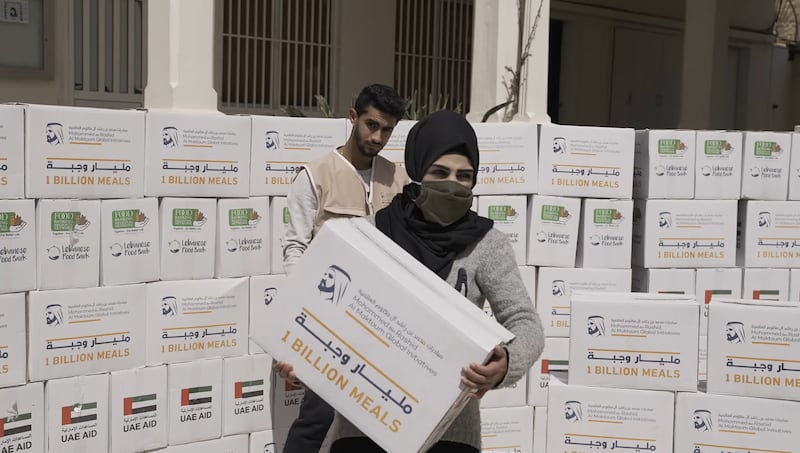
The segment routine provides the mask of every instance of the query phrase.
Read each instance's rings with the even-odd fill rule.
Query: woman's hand
[[[492,357],[486,365],[481,365],[476,363],[472,363],[463,369],[461,381],[463,385],[472,390],[471,398],[479,399],[489,390],[493,389],[505,378],[508,368],[508,357],[505,348],[499,346],[495,346]]]
[[[303,386],[302,382],[298,380],[292,365],[287,362],[283,361],[278,361],[273,365],[273,370],[277,372],[279,376],[289,381],[292,385],[297,386]]]

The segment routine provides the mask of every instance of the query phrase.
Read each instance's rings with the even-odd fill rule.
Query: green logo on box
[[[596,208],[593,213],[593,220],[595,224],[612,224],[622,219],[621,213],[617,209],[611,208]]]
[[[124,210],[112,211],[112,229],[128,229],[136,227],[137,222],[143,222],[147,217],[137,209]]]
[[[678,139],[659,139],[658,142],[658,154],[668,154],[673,155],[679,153],[677,152],[685,150],[685,145]]]
[[[260,218],[259,214],[253,208],[238,208],[228,210],[229,225],[230,227],[247,226],[256,223]]]
[[[560,221],[566,211],[565,207],[553,205],[543,205],[541,212],[541,219],[547,221]]]
[[[767,157],[771,156],[775,152],[779,152],[780,148],[778,144],[774,142],[760,141],[756,141],[754,145],[754,154],[757,156],[762,156]]]
[[[499,221],[508,221],[513,220],[517,217],[517,212],[511,206],[503,205],[490,205],[488,209],[488,218],[492,220]]]
[[[203,214],[199,209],[181,208],[175,208],[172,212],[172,225],[176,227],[196,226],[196,223],[204,222],[206,220]]]
[[[282,213],[282,217],[283,223],[284,225],[288,224],[290,219],[290,215],[288,207],[284,207]]]
[[[75,212],[69,211],[71,212],[51,212],[51,232],[70,232],[75,230],[76,225],[82,225],[86,223],[86,218],[81,213],[76,211]]]
[[[0,212],[0,233],[6,233],[10,232],[12,227],[15,226],[15,222],[18,225],[22,223],[21,217],[17,216],[15,212]]]
[[[722,155],[723,150],[730,151],[730,146],[726,140],[706,140],[704,144],[704,153],[707,155]]]

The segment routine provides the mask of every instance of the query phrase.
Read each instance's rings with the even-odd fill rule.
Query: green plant
[[[435,98],[433,93],[427,94],[427,102],[422,104],[416,100],[419,98],[417,91],[415,90],[412,96],[406,98],[406,110],[405,119],[414,120],[419,120],[429,115],[434,112],[442,110],[452,110],[462,115],[463,105],[459,103],[450,109],[449,95],[436,94]]]
[[[313,96],[317,102],[317,106],[324,118],[335,118],[336,116],[333,110],[324,96],[318,94]],[[289,117],[307,117],[308,115],[297,107],[291,106],[284,106],[280,110]]]

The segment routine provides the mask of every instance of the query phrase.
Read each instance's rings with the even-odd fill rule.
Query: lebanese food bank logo
[[[156,402],[157,398],[157,394],[147,394],[123,398],[123,416],[129,416],[157,411],[157,406]]]
[[[687,147],[685,143],[678,139],[659,139],[657,145],[657,151],[659,155],[664,156],[682,156],[686,151]]]
[[[729,156],[734,149],[732,145],[726,140],[706,140],[704,144],[704,154],[708,156]]]
[[[728,342],[732,344],[740,344],[745,343],[746,339],[745,327],[743,323],[737,321],[727,322],[725,329],[725,337]]]
[[[181,407],[188,407],[197,405],[208,404],[212,402],[212,390],[213,386],[202,386],[186,388],[181,389]]]
[[[616,225],[621,223],[624,219],[624,217],[620,211],[616,209],[612,208],[598,208],[593,210],[593,220],[594,224],[599,225]]]
[[[497,221],[508,222],[516,220],[519,214],[512,206],[502,205],[490,205],[488,208],[488,218],[492,220]]]
[[[61,425],[64,426],[88,422],[97,420],[97,402],[91,402],[89,403],[76,403],[67,406],[63,406],[61,412]]]
[[[32,415],[30,412],[26,413],[19,413],[18,405],[16,400],[7,411],[8,415],[4,418],[0,418],[0,438],[19,434],[32,431]]]
[[[665,211],[658,214],[658,224],[659,228],[663,228],[665,229],[673,227],[672,213]]]
[[[582,403],[576,400],[566,401],[564,408],[564,412],[565,420],[569,422],[579,422],[583,421],[583,416]]]
[[[562,155],[567,153],[567,145],[565,137],[554,137],[553,141],[552,150],[554,154],[558,155]]]
[[[208,221],[203,212],[198,209],[190,208],[174,208],[172,212],[172,223],[173,227],[201,227]]]
[[[276,152],[281,151],[280,138],[280,133],[277,131],[271,130],[265,132],[264,140],[264,144],[266,151],[272,152]]]
[[[0,233],[16,233],[22,231],[28,223],[17,213],[15,212],[0,212]]]
[[[245,399],[264,396],[264,382],[263,378],[258,380],[242,381],[234,383],[234,399]]]
[[[86,230],[91,224],[87,217],[78,211],[57,211],[51,213],[51,221],[50,223],[51,231],[57,233],[63,233],[82,232]]]
[[[46,124],[45,131],[45,138],[47,143],[52,146],[57,146],[61,145],[65,143],[64,138],[63,129],[63,125],[55,122],[50,123]]]
[[[710,411],[703,409],[699,409],[694,411],[692,418],[692,424],[695,430],[701,432],[709,432],[713,431],[713,424],[712,415]]]
[[[764,211],[758,213],[757,220],[757,224],[759,228],[770,228],[772,225],[772,213]]]
[[[779,157],[783,153],[783,149],[778,143],[769,141],[756,141],[754,144],[754,155],[758,157]]]
[[[336,305],[343,300],[348,287],[351,281],[349,274],[343,269],[336,265],[331,265],[323,274],[317,287],[320,296],[323,301],[330,302]]]
[[[165,148],[177,148],[179,145],[179,132],[177,128],[172,126],[168,126],[163,128],[162,129],[162,146]]]

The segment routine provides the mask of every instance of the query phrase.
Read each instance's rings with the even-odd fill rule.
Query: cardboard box
[[[713,297],[734,298],[741,298],[742,280],[742,269],[738,268],[732,268],[728,269],[698,269],[696,273],[696,279],[695,292],[696,298],[701,304],[700,336],[707,336],[708,310],[708,305]]]
[[[570,350],[569,338],[557,337],[546,337],[544,349],[547,351],[547,355],[541,355],[548,359],[548,365],[549,371],[569,371],[569,348]]]
[[[621,294],[588,292],[573,294],[571,298],[572,309],[571,318],[573,326],[586,325],[585,329],[572,328],[570,335],[570,384],[655,390],[682,391],[697,391],[699,320],[699,306],[693,297],[637,293]]]
[[[34,381],[127,369],[145,365],[145,308],[142,302],[145,296],[144,284],[127,286],[36,292],[29,293],[28,304],[28,327],[29,343],[28,360],[29,380]]]
[[[701,335],[699,340],[698,363],[698,381],[707,381],[707,376],[708,350],[707,343],[708,345],[708,340],[707,336]]]
[[[751,268],[795,268],[800,267],[800,201],[761,201],[749,200],[742,203],[740,215],[744,220],[741,230],[743,247],[739,249],[738,264]]]
[[[265,318],[269,315],[268,306],[278,295],[281,285],[285,280],[285,275],[264,275],[254,276],[249,279],[250,288],[249,319],[249,331],[254,332],[257,330]],[[249,346],[249,354],[262,354],[266,352],[252,340],[248,340]]]
[[[708,393],[783,399],[800,401],[800,335],[797,327],[800,323],[800,304],[793,302],[770,302],[735,299],[713,299],[709,307],[708,348]]]
[[[100,202],[96,200],[40,200],[36,206],[37,248],[37,290],[91,287],[98,286],[100,269]]]
[[[578,267],[595,268],[618,268],[627,269],[631,267],[632,232],[633,224],[633,201],[626,200],[585,199],[583,202],[576,263]]]
[[[566,267],[574,267],[575,263],[580,222],[580,200],[574,198],[552,197],[535,195],[531,198],[529,212],[529,230],[527,264],[532,265]]]
[[[790,289],[789,300],[794,301],[800,301],[800,269],[792,269],[790,275]]]
[[[105,374],[49,380],[45,386],[46,419],[48,451],[70,453],[108,453],[109,436],[109,376]]]
[[[0,435],[0,451],[7,452],[46,453],[45,434],[46,430],[45,421],[44,388],[42,383],[31,383],[23,386],[0,389],[0,407],[5,408],[0,423],[2,435]]]
[[[695,199],[738,199],[741,193],[743,149],[742,144],[742,133],[737,131],[697,131],[696,136]]]
[[[692,130],[636,130],[635,135],[635,150],[633,180],[633,194],[634,198],[651,199],[694,199],[695,180],[696,132]]]
[[[547,440],[547,427],[548,413],[546,405],[545,407],[534,407],[534,414],[533,437],[533,445],[532,452],[546,452]]]
[[[200,441],[219,438],[221,434],[222,404],[221,392],[222,380],[222,359],[212,359],[210,360],[197,360],[190,362],[171,364],[167,366],[168,374],[169,427],[168,440],[169,445],[187,444]]]
[[[269,202],[267,197],[244,199],[220,199],[218,203],[215,277],[219,278],[249,276],[269,273],[269,243],[270,239],[269,228]]]
[[[481,443],[482,451],[506,451],[533,452],[533,437],[534,411],[533,407],[523,406],[524,407],[493,408],[481,409]]]
[[[675,451],[730,451],[775,452],[796,449],[800,438],[800,404],[795,402],[695,393],[679,393],[676,398],[675,419]]]
[[[239,356],[247,353],[248,324],[248,278],[233,279],[191,280],[168,282],[158,282],[147,285],[146,298],[148,334],[147,349],[147,365],[173,363],[206,358]]]
[[[553,268],[541,267],[539,271],[539,276],[537,290],[537,308],[546,337],[568,337],[570,330],[570,296],[573,291],[589,291],[628,292],[631,288],[631,269]]]
[[[143,196],[145,173],[144,139],[145,131],[144,112],[120,109],[83,108],[60,106],[27,105],[25,122],[25,176],[26,198],[134,198]]]
[[[757,269],[744,269],[742,297],[748,299],[767,301],[785,301],[789,300],[789,285],[790,269]]]
[[[495,408],[516,407],[525,406],[527,399],[527,375],[517,382],[507,387],[489,390],[480,400],[480,407],[483,409]]]
[[[278,439],[277,432],[272,430],[267,430],[265,431],[255,432],[250,434],[250,452],[277,453],[282,453],[283,449],[283,440]]]
[[[635,134],[633,129],[621,128],[573,126],[550,124],[542,124],[540,128],[539,141],[540,145],[538,193],[545,195],[552,195],[582,197],[631,199],[632,194]]]
[[[290,216],[286,197],[271,197],[270,201],[271,241],[271,249],[270,253],[271,261],[270,265],[271,273],[276,274],[280,274],[285,273],[283,265],[283,257],[284,239],[289,222]]]
[[[131,453],[167,447],[167,417],[168,413],[167,398],[167,366],[159,366],[112,372],[110,376],[110,453]]]
[[[305,395],[305,388],[301,386],[295,386],[287,380],[281,377],[276,373],[272,374],[271,396],[270,400],[272,403],[271,411],[272,419],[272,426],[274,430],[288,430],[293,422],[298,417],[300,405]]]
[[[800,134],[796,133],[792,133],[792,150],[790,162],[790,170],[789,179],[788,198],[790,200],[800,200]]]
[[[480,195],[488,194],[499,195],[522,194],[532,194],[537,192],[537,181],[538,177],[537,162],[538,150],[537,127],[535,123],[522,122],[504,123],[490,123],[471,123],[477,137],[480,154],[480,161],[474,193]]]
[[[649,200],[636,203],[642,218],[638,223],[634,212],[634,250],[639,249],[639,253],[634,252],[634,265],[647,268],[684,268],[735,267],[736,255],[735,251],[736,237],[737,202],[733,200],[722,201],[700,200]]]
[[[24,292],[15,294],[0,295],[0,345],[0,388],[27,383],[27,361],[26,301]]]
[[[588,453],[607,448],[611,449],[626,448],[633,450],[667,452],[673,451],[674,395],[668,392],[587,387],[569,385],[550,388],[547,430],[547,452],[567,451],[577,453]]]
[[[514,256],[518,264],[525,264],[527,249],[527,209],[528,201],[526,196],[481,196],[478,202],[478,215],[494,220],[494,227],[506,235],[514,251]]]
[[[107,200],[101,201],[101,241],[102,245],[100,277],[101,284],[105,286],[155,281],[159,279],[160,271],[159,215],[158,199],[154,198],[143,198],[139,199]]]
[[[741,198],[746,199],[775,200],[786,200],[789,178],[791,138],[791,133],[769,132],[756,132],[746,131],[744,135],[744,149]]]
[[[251,119],[245,116],[230,116],[218,113],[206,113],[166,111],[147,111],[146,121],[145,161],[147,170],[145,192],[146,196],[240,197],[248,197],[250,186],[250,161]]]
[[[691,295],[695,294],[695,287],[696,273],[695,269],[653,269],[633,268],[633,290],[636,292],[646,292],[660,294],[668,294]]]
[[[0,199],[11,199],[24,198],[24,107],[20,105],[0,105]]]
[[[301,118],[270,116],[250,116],[252,122],[250,192],[251,196],[277,195],[285,197],[296,175],[304,165],[332,151],[346,142],[346,119],[310,118]]]
[[[185,198],[163,198],[160,205],[161,243],[161,280],[198,279],[213,278],[215,264],[216,216],[217,208],[215,199]]]
[[[466,363],[486,361],[495,345],[509,341],[513,336],[475,306],[466,302],[460,294],[364,219],[340,219],[327,222],[305,253],[296,270],[287,279],[286,289],[277,301],[269,305],[270,313],[260,329],[253,333],[253,339],[274,358],[292,363],[299,378],[383,448],[389,448],[401,439],[407,451],[424,450],[447,426],[466,401],[466,391],[454,385]],[[305,301],[301,305],[281,301]]]
[[[528,394],[527,405],[535,407],[547,407],[549,388],[552,385],[566,385],[566,379],[562,380],[555,374],[551,373],[549,365],[550,363],[550,352],[545,348],[540,359],[536,361],[529,371],[528,376]]]
[[[0,293],[18,292],[34,289],[36,285],[37,257],[36,246],[36,226],[34,200],[0,200]]]
[[[272,428],[271,409],[269,398],[272,369],[272,361],[270,357],[264,354],[223,359],[222,420],[222,436],[267,430]]]
[[[404,156],[405,146],[410,129],[417,123],[413,120],[400,120],[393,129],[391,136],[384,147],[380,152],[382,156],[401,167],[405,166]],[[346,122],[346,137],[350,136],[352,132],[352,122],[348,119]]]
[[[249,436],[245,435],[237,435],[228,437],[183,445],[171,446],[158,452],[166,453],[238,453],[247,452],[249,447]]]

